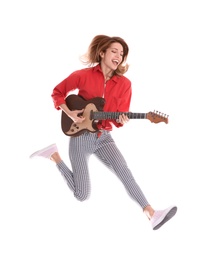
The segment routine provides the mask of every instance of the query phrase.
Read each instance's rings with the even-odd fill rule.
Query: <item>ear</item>
[[[102,50],[100,53],[100,57],[103,58],[104,56],[104,52]]]

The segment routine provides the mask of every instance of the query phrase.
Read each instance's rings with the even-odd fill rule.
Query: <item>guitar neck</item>
[[[91,119],[93,120],[97,120],[114,119],[118,119],[120,115],[125,114],[130,119],[146,119],[147,117],[147,113],[140,113],[124,112],[107,112],[99,111],[97,112],[91,111]]]

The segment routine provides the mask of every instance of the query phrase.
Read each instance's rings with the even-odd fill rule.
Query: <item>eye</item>
[[[111,53],[115,53],[118,54],[118,51],[114,50],[110,50],[113,52]],[[123,57],[125,55],[122,53],[120,53],[120,56]]]

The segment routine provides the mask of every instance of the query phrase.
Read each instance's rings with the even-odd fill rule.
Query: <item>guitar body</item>
[[[97,123],[95,120],[91,119],[91,112],[102,111],[105,103],[104,99],[100,97],[96,97],[87,101],[88,100],[86,100],[80,96],[72,94],[73,95],[69,95],[66,99],[66,104],[71,111],[74,110],[79,110],[84,109],[83,116],[85,119],[82,123],[78,124],[73,121],[72,119],[67,116],[65,112],[62,111],[61,122],[61,128],[65,135],[72,136],[77,136],[87,131],[92,132],[98,132]]]

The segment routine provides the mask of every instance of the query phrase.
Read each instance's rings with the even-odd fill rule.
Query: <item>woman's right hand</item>
[[[84,109],[80,110],[73,110],[68,112],[67,115],[76,123],[82,123],[85,119],[82,114],[83,114]]]

